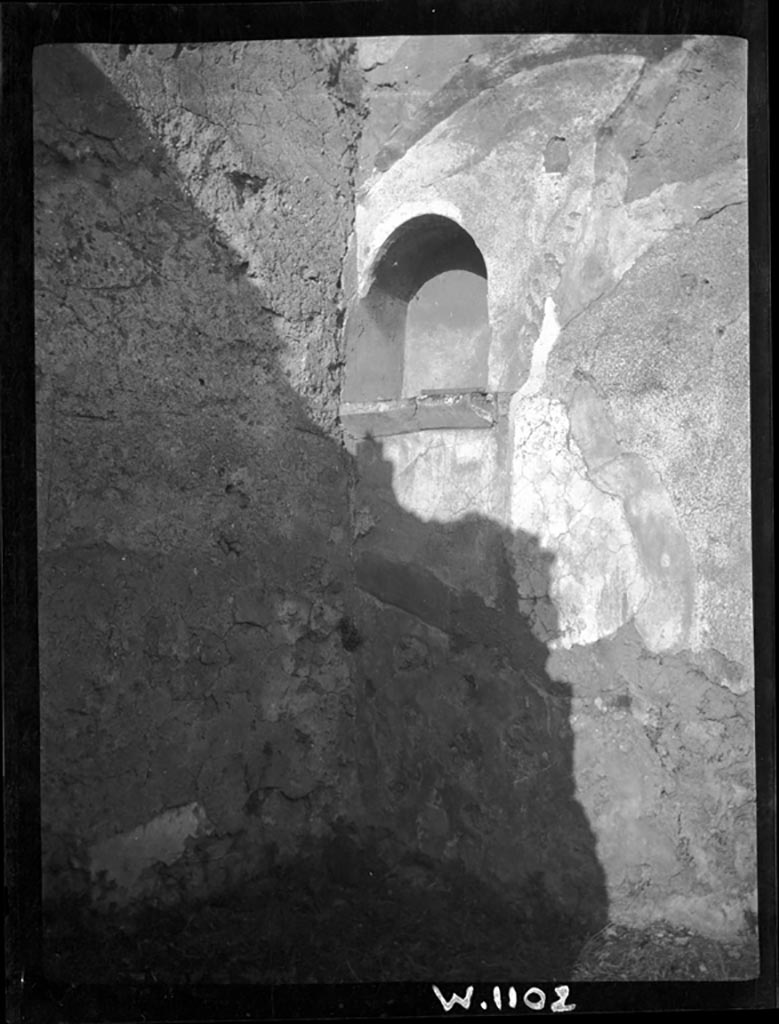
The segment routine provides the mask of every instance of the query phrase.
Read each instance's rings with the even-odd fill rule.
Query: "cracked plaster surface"
[[[647,180],[644,193],[636,184],[636,157],[650,145],[657,127],[689,77],[699,70],[705,44],[693,37],[653,65],[638,55],[593,55],[522,71],[466,102],[428,132],[361,192],[356,213],[357,263],[360,291],[364,292],[385,241],[399,224],[426,211],[450,217],[472,234],[487,262],[492,335],[489,378],[491,390],[512,390],[523,382],[542,320],[545,297],[553,295],[563,327],[603,294],[613,289],[644,253],[671,231],[693,225],[746,200],[746,162],[739,147],[718,151],[712,168],[692,167],[693,178]],[[566,173],[543,173],[544,147],[552,137],[565,139],[572,158]],[[512,216],[495,219],[492,209],[512,210]],[[485,204],[484,179],[491,182]],[[730,99],[735,118],[739,104]]]
[[[490,317],[494,334],[515,334],[517,326],[516,306],[524,313],[525,300],[516,287],[530,273],[534,246],[527,247],[527,239],[542,239],[569,185],[539,172],[549,135],[565,134],[573,155],[569,181],[577,181],[576,194],[582,204],[586,202],[592,177],[591,125],[607,117],[626,95],[644,63],[642,58],[630,55],[578,58],[554,67],[543,66],[516,74],[498,86],[476,96],[432,129],[360,195],[356,212],[357,268],[363,290],[376,256],[398,222],[418,212],[440,212],[455,219],[468,230],[483,253],[488,268]],[[495,219],[493,209],[512,209],[512,217]],[[490,203],[484,204],[484,176],[490,180]],[[500,374],[494,367],[491,376],[496,379]]]
[[[480,466],[457,465],[457,448],[465,435],[432,438],[413,434],[384,448],[395,467],[393,487],[401,505],[440,523],[465,512],[465,501],[499,525],[511,550],[519,607],[549,650],[545,671],[571,687],[575,787],[597,839],[614,920],[643,923],[662,918],[716,935],[737,933],[746,907],[754,908],[754,750],[750,669],[749,480],[746,288],[745,49],[740,40],[694,38],[670,41],[649,59],[590,57],[520,73],[433,117],[437,97],[411,127],[398,129],[385,145],[383,174],[365,167],[356,220],[358,265],[366,281],[386,239],[406,219],[431,211],[450,217],[470,232],[486,259],[491,331],[489,390],[514,394],[493,432],[496,479],[485,503]],[[564,138],[570,161],[552,174],[543,162],[550,141]],[[546,570],[523,547],[522,535],[537,539]],[[479,443],[493,454],[488,434]]]
[[[700,615],[694,598],[706,581],[698,581],[696,566],[704,558],[697,538],[694,558],[686,534],[689,516],[680,519],[678,486],[662,476],[665,462],[617,440],[610,406],[583,385],[561,402],[558,385],[544,394],[545,367],[561,330],[575,331],[575,318],[616,287],[638,262],[670,233],[688,229],[746,200],[746,164],[737,145],[718,149],[712,168],[693,161],[686,176],[678,166],[679,180],[662,180],[654,160],[648,173],[635,156],[657,149],[655,134],[673,117],[690,116],[679,100],[696,103],[697,75],[713,60],[709,41],[689,38],[654,64],[636,55],[586,57],[521,72],[462,105],[432,129],[364,189],[357,210],[358,264],[366,274],[384,239],[403,220],[426,210],[446,213],[469,230],[483,250],[488,268],[493,345],[490,354],[490,384],[504,378],[500,339],[504,305],[525,310],[523,323],[515,321],[511,349],[524,352],[528,369],[509,413],[514,432],[511,494],[491,503],[504,524],[534,532],[555,557],[551,598],[557,607],[557,618],[541,603],[531,607],[548,622],[539,634],[561,645],[595,642],[633,618],[650,651],[663,651],[700,643]],[[400,458],[396,489],[400,502],[429,519],[463,513],[463,496],[474,493],[474,509],[484,510],[480,481],[469,487],[458,477],[458,495],[448,500],[438,479],[444,467],[433,463],[426,451]],[[490,180],[490,210],[496,202],[517,211],[504,228],[516,236],[515,219],[524,222],[522,254],[511,249],[492,219],[488,237],[473,202],[474,185]],[[535,164],[556,118],[556,135],[566,137],[573,158],[567,174],[540,174]],[[508,101],[521,87],[527,88],[522,115],[504,125]],[[523,600],[537,600],[518,565],[517,580]],[[734,88],[724,116],[738,120],[738,88]],[[546,84],[553,97],[539,110],[532,97]],[[517,277],[525,280],[529,293],[522,299],[515,294]],[[504,110],[503,135],[495,134],[497,112]],[[604,428],[610,436],[608,458],[601,453]],[[418,466],[413,484],[402,462]],[[738,69],[738,54],[730,55],[731,73]],[[502,163],[511,155],[511,173]]]
[[[393,487],[398,503],[426,521],[453,522],[469,514],[480,514],[510,527],[517,535],[532,534],[553,557],[549,584],[524,563],[520,540],[514,543],[514,570],[521,610],[528,614],[539,639],[553,647],[589,644],[613,633],[632,619],[650,651],[658,652],[676,648],[687,640],[690,625],[694,574],[686,540],[679,527],[674,506],[661,480],[641,456],[621,450],[604,404],[586,383],[579,386],[570,409],[544,392],[546,362],[560,334],[554,302],[549,298],[526,385],[512,399],[509,414],[513,427],[510,497],[506,495],[506,478],[498,472],[498,440],[492,432],[438,431],[385,438],[384,455],[394,466]]]
[[[548,298],[544,323],[535,347],[528,381],[512,400],[513,444],[511,527],[535,534],[543,547],[554,555],[549,594],[535,593],[527,582],[520,557],[516,563],[516,583],[540,638],[554,647],[591,643],[614,632],[631,619],[651,652],[675,649],[688,638],[693,598],[693,569],[686,540],[678,524],[673,503],[661,480],[641,456],[624,451],[618,442],[605,405],[587,383],[579,384],[570,407],[544,393],[546,363],[560,333],[554,302]],[[557,611],[557,624],[551,633],[533,602],[549,597]]]
[[[554,555],[548,593],[537,590],[522,564],[521,553],[515,560],[515,576],[523,610],[529,613],[536,635],[552,647],[591,643],[617,629],[631,616],[646,598],[650,586],[619,498],[600,489],[588,478],[586,465],[579,451],[568,444],[570,425],[565,407],[560,402],[539,394],[514,398],[511,411],[515,419],[511,505],[511,526],[537,536],[542,547]],[[556,610],[556,620],[550,628],[548,615],[541,612],[548,597]]]

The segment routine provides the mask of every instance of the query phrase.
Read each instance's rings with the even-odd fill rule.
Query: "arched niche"
[[[490,335],[487,300],[487,272],[484,258],[472,237],[458,224],[442,215],[430,214],[415,217],[396,228],[377,255],[370,289],[349,316],[346,333],[346,373],[343,396],[344,403],[396,402],[442,392],[478,392],[486,389]]]

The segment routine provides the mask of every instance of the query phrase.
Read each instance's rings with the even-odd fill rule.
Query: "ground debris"
[[[748,936],[741,941],[721,942],[659,921],[646,927],[638,929],[611,924],[589,939],[580,952],[572,977],[573,981],[608,981],[743,980],[759,976],[759,957],[756,937]]]

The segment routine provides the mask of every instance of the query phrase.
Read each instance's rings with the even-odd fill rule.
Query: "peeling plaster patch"
[[[688,641],[692,619],[695,571],[687,540],[680,527],[673,503],[662,481],[641,456],[621,451],[605,406],[588,384],[582,383],[574,394],[571,410],[571,436],[580,450],[591,482],[605,493],[621,499],[626,520],[631,529],[649,589],[636,614],[636,626],[649,649],[658,652],[677,647]]]
[[[551,634],[532,605],[527,608],[537,636],[552,647],[593,643],[621,627],[636,611],[648,594],[648,582],[621,501],[595,487],[588,478],[587,468],[577,448],[568,445],[570,423],[563,403],[538,395],[517,395],[512,400],[511,415],[515,425],[513,481],[511,500],[511,527],[536,536],[541,546],[555,555],[548,592],[557,612],[556,628]],[[520,552],[515,552],[515,577],[521,599],[532,603],[544,598],[526,577]]]
[[[157,863],[172,864],[185,852],[187,840],[210,832],[211,828],[203,808],[196,802],[166,811],[147,823],[123,834],[113,836],[95,845],[91,852],[90,872],[93,880],[97,881],[104,872],[106,883],[115,885],[119,891],[118,895],[125,899],[139,895],[138,889],[142,888],[141,877],[145,870]]]
[[[552,349],[559,338],[560,326],[556,313],[556,309],[554,301],[551,297],[547,297],[544,308],[544,318],[541,330],[533,349],[530,371],[527,380],[519,392],[519,396],[528,396],[536,394],[541,391],[545,383],[547,362]]]
[[[542,397],[548,358],[561,333],[554,300],[547,296],[543,326],[533,349],[529,377],[512,401],[511,416],[514,427],[514,465],[511,504],[511,527],[533,533],[555,557],[548,596],[529,588],[521,558],[517,557],[515,574],[521,599],[542,604],[526,606],[540,639],[554,647],[596,642],[633,618],[648,648],[655,652],[677,648],[689,639],[694,598],[694,568],[687,542],[679,526],[674,506],[661,480],[638,455],[622,452],[606,407],[587,383],[578,386],[568,411],[562,403]],[[556,608],[557,622],[550,625],[550,609],[540,607],[549,598]]]
[[[647,582],[621,503],[589,481],[587,467],[577,448],[568,444],[571,426],[563,404],[540,396],[545,381],[547,360],[561,333],[553,298],[547,297],[542,330],[534,346],[529,377],[512,401],[511,416],[514,427],[514,464],[510,519],[512,527],[537,536],[542,547],[555,554],[548,594],[534,582],[528,567],[523,565],[520,550],[515,551],[515,576],[520,597],[540,639],[554,647],[594,642],[619,628],[640,606],[648,594]],[[548,606],[548,598],[553,602],[556,617]]]

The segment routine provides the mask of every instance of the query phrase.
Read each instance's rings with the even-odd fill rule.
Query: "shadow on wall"
[[[547,594],[553,557],[531,535],[514,533],[482,515],[467,515],[451,523],[425,522],[399,506],[392,489],[393,468],[375,439],[366,439],[357,448],[355,579],[360,630],[367,639],[355,651],[362,691],[358,697],[358,763],[366,814],[379,830],[389,822],[386,846],[416,850],[424,862],[458,861],[479,878],[489,879],[512,903],[529,911],[537,938],[559,944],[560,963],[570,963],[582,936],[602,928],[607,918],[607,895],[592,831],[575,794],[570,687],[546,674],[547,647],[537,639],[518,607],[518,586],[509,559],[521,555],[522,571],[534,581],[529,593]],[[553,635],[555,612],[547,597],[544,618]]]
[[[153,909],[155,932],[122,948],[68,933],[69,918],[56,916],[50,965],[107,981],[153,960],[157,978],[180,982],[182,956],[199,978],[271,982],[489,978],[567,976],[584,939],[606,922],[607,900],[593,835],[575,798],[569,689],[545,674],[546,651],[521,616],[506,552],[519,538],[478,515],[448,525],[427,524],[398,506],[381,446],[367,441],[352,460],[337,441],[312,425],[303,402],[278,368],[283,347],[311,344],[300,324],[268,316],[260,290],[186,195],[177,173],[106,78],[70,46],[39,53],[36,181],[38,397],[44,878],[47,896],[101,900],[124,889],[120,907]],[[162,907],[207,901],[185,930],[167,922]],[[492,582],[487,598],[456,582],[470,564]],[[172,836],[165,814],[189,807],[196,832]],[[550,557],[528,536],[521,541],[536,573],[548,574]],[[285,227],[268,243],[307,247]],[[197,946],[200,920],[210,953]],[[207,915],[222,914],[220,932]],[[341,267],[324,268],[335,283]]]

